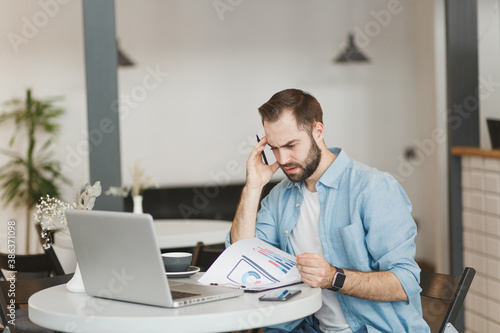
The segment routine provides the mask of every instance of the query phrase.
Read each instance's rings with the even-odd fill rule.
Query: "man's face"
[[[321,157],[321,151],[311,134],[297,128],[296,120],[291,112],[285,112],[276,122],[264,122],[264,128],[268,143],[276,158],[281,168],[290,180],[296,182],[304,181],[312,175],[316,170],[319,164]]]

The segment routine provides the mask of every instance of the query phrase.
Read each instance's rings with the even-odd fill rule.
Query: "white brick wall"
[[[475,278],[465,302],[465,317],[466,331],[477,333],[489,332],[493,333],[500,332],[500,160],[495,158],[488,158],[473,156],[462,156],[463,235],[464,255],[464,265],[475,268],[477,272]]]

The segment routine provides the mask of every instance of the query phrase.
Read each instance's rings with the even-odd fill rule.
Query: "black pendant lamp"
[[[351,33],[349,33],[348,38],[348,44],[346,48],[334,61],[338,63],[364,62],[369,62],[369,60],[361,51],[355,44],[354,35]]]

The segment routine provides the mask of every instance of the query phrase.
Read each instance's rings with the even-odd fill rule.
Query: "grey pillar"
[[[119,121],[119,115],[116,111],[118,98],[117,65],[117,49],[116,44],[114,0],[83,0],[83,13],[87,96],[88,116],[90,175],[92,183],[99,180],[104,191],[110,186],[121,186],[121,167]],[[98,199],[94,209],[123,211],[123,199],[102,194]]]
[[[452,273],[457,275],[461,274],[463,269],[462,246],[462,214],[461,191],[461,175],[460,158],[451,155],[451,146],[464,146],[479,147],[479,112],[478,83],[478,39],[477,16],[477,5],[476,0],[447,0],[446,5],[447,51],[448,119],[449,164],[450,190],[450,205],[451,269]]]
[[[451,155],[451,146],[464,146],[479,147],[479,107],[478,84],[478,37],[477,4],[476,0],[446,0],[447,73],[448,97],[447,107],[448,111],[448,141],[449,201],[450,251],[451,273],[455,275],[461,275],[463,268],[462,204],[461,189],[461,158]],[[463,310],[457,319],[456,328],[460,331],[464,330]]]

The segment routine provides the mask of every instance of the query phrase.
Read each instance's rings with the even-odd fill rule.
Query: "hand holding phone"
[[[280,289],[282,290],[274,290],[270,292],[267,293],[259,298],[260,301],[285,301],[296,295],[298,295],[301,291],[302,290],[288,289],[284,290]]]

